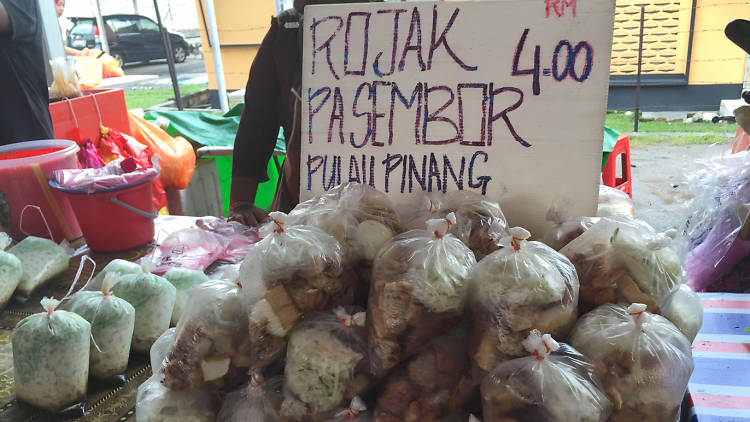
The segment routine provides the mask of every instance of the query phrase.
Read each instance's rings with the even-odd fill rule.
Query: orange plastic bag
[[[113,57],[105,52],[100,58],[101,62],[102,60],[103,76],[105,78],[117,77],[126,76],[118,61]]]
[[[161,178],[164,188],[185,189],[191,180],[196,161],[196,156],[192,146],[188,141],[180,137],[173,138],[160,128],[129,112],[129,117],[131,128],[131,134],[135,139],[149,147],[154,153],[158,155],[161,168]]]
[[[746,133],[745,133],[741,127],[738,127],[734,143],[732,149],[732,154],[744,151],[750,149],[750,136]]]

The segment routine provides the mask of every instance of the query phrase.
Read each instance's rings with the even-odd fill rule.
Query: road
[[[126,75],[157,75],[158,79],[151,80],[137,84],[129,88],[141,89],[148,88],[171,88],[171,80],[166,59],[145,64],[132,63],[126,65],[124,69]],[[204,63],[203,58],[199,56],[191,55],[182,63],[176,64],[176,73],[180,84],[198,84],[207,83],[207,76]]]

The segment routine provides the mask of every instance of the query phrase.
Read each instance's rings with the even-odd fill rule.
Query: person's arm
[[[2,1],[0,1],[0,33],[5,33],[10,32],[11,27],[10,24],[10,19],[8,14]]]
[[[253,226],[257,225],[266,218],[266,213],[254,205],[258,184],[269,180],[266,170],[276,144],[280,124],[279,117],[280,85],[277,71],[273,57],[276,35],[279,30],[278,23],[275,18],[260,47],[251,67],[245,94],[245,103],[234,145],[233,164],[229,215],[231,219]]]

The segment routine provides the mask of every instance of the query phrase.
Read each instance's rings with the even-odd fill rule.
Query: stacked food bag
[[[547,236],[509,225],[497,203],[466,193],[415,198],[409,213],[397,214],[385,195],[367,186],[348,183],[300,205],[289,214],[274,212],[259,231],[261,240],[251,247],[237,272],[230,271],[214,281],[199,272],[171,270],[162,278],[133,265],[115,260],[64,308],[81,314],[81,322],[50,304],[18,333],[18,348],[30,347],[29,336],[49,337],[41,328],[70,319],[79,343],[77,359],[91,359],[91,374],[100,377],[116,375],[122,366],[115,365],[115,350],[100,350],[102,337],[108,347],[130,346],[134,352],[150,352],[154,375],[138,389],[137,421],[183,422],[188,421],[326,422],[330,421],[427,422],[485,421],[489,422],[675,420],[692,368],[690,342],[700,327],[700,302],[684,282],[684,271],[670,233],[659,233],[645,223],[628,217],[557,218],[557,222],[575,221],[576,228],[562,236]],[[26,382],[37,382],[29,364],[20,364]],[[85,388],[85,374],[78,374],[78,391]],[[49,345],[43,360],[63,346]],[[533,238],[554,238],[554,248]],[[112,364],[102,366],[100,360],[112,354]],[[73,399],[46,408],[76,403]]]

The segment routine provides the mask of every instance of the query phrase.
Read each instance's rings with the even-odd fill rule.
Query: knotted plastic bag
[[[692,343],[697,335],[702,326],[703,318],[703,308],[699,297],[687,284],[683,284],[672,295],[668,297],[660,313],[676,326],[688,339]]]
[[[594,366],[596,372],[613,404],[613,414],[609,420],[613,422],[638,421],[678,421],[680,408],[693,367],[693,363],[690,342],[673,324],[663,317],[646,312],[646,304],[633,304],[627,307],[621,305],[605,304],[581,317],[571,335],[571,345],[585,355]]]
[[[192,289],[182,317],[179,322],[163,368],[165,386],[176,391],[195,389],[209,383],[215,387],[224,387],[233,388],[244,381],[250,364],[250,340],[248,336],[248,326],[247,313],[244,308],[242,289],[238,284],[219,280],[209,280]]]
[[[456,221],[454,213],[450,213],[446,218],[427,221],[427,230],[413,230],[395,237],[381,251],[374,263],[373,278],[368,305],[369,344],[372,374],[380,375],[414,354],[425,344],[434,337],[460,322],[467,295],[467,283],[469,271],[476,263],[474,255],[468,247],[449,231]]]
[[[183,312],[185,306],[191,293],[190,292],[192,288],[210,280],[202,271],[172,267],[162,276],[176,288],[176,299],[171,319],[171,325],[176,326]]]
[[[354,397],[346,408],[343,408],[335,412],[334,416],[325,422],[346,422],[350,421],[359,422],[372,422],[373,420],[371,413],[367,411],[367,408],[363,400],[359,397]]]
[[[151,346],[162,333],[169,328],[171,316],[175,301],[176,291],[173,285],[163,278],[152,274],[140,273],[142,274],[127,274],[119,277],[118,281],[111,290],[116,296],[125,300],[131,304],[135,310],[135,324],[131,349],[135,352],[149,353]]]
[[[461,324],[446,334],[435,339],[417,354],[391,372],[385,379],[379,389],[375,411],[375,419],[379,422],[466,422],[466,416],[456,414],[478,391],[478,378],[475,378],[469,368],[469,360],[466,354],[466,344],[468,337],[468,326]]]
[[[23,274],[15,292],[25,299],[31,296],[35,290],[66,271],[69,265],[69,254],[65,248],[51,240],[33,236],[29,236],[8,250],[8,253],[16,256],[22,262]]]
[[[51,98],[59,99],[80,97],[82,95],[81,90],[81,85],[77,74],[75,58],[71,57],[58,57],[51,60],[49,60],[53,75],[53,82],[49,90],[49,94]]]
[[[108,273],[113,273],[122,276],[129,274],[137,275],[145,273],[143,269],[139,264],[121,259],[114,259],[107,264],[91,281],[84,286],[84,290],[95,291],[101,291],[104,280]],[[119,277],[117,279],[119,282]]]
[[[90,372],[94,377],[105,380],[121,375],[126,371],[128,363],[135,322],[135,310],[131,304],[113,294],[110,290],[112,284],[117,282],[118,277],[116,273],[109,273],[104,282],[101,291],[97,292],[89,291],[80,291],[74,295],[65,304],[64,308],[81,316],[91,324],[92,339],[90,349]]]
[[[599,185],[599,191],[597,216],[602,217],[616,216],[621,217],[634,218],[634,209],[633,202],[627,193],[605,185]]]
[[[511,235],[501,240],[503,248],[487,256],[471,272],[472,334],[469,344],[469,356],[485,371],[491,371],[499,362],[526,355],[522,343],[532,329],[552,333],[559,338],[566,338],[577,317],[579,283],[575,269],[568,259],[541,242],[529,241],[530,233],[521,227],[510,229]]]
[[[277,377],[266,381],[259,372],[251,372],[249,384],[235,391],[230,393],[225,397],[217,417],[217,421],[226,422],[279,422],[278,411],[280,407],[282,379]]]
[[[546,220],[551,222],[555,225],[547,231],[544,237],[543,242],[555,250],[559,251],[570,242],[581,235],[600,219],[593,217],[573,217],[569,215],[568,211],[573,205],[566,200],[558,200],[553,203],[546,216]]]
[[[91,326],[85,319],[74,313],[57,309],[60,301],[46,297],[40,301],[44,312],[31,315],[20,321],[13,330],[11,336],[13,359],[15,396],[19,400],[52,412],[59,412],[84,401],[86,397],[89,368],[89,358]]]
[[[285,347],[287,334],[303,316],[312,312],[328,310],[340,305],[349,304],[353,300],[351,290],[341,281],[342,267],[342,254],[341,247],[335,238],[317,228],[309,226],[292,226],[286,224],[286,214],[273,211],[270,215],[272,221],[261,228],[261,240],[251,249],[240,267],[240,279],[249,316],[249,333],[252,368],[259,369],[276,359]]]
[[[332,415],[333,410],[346,404],[355,396],[361,393],[370,385],[369,364],[367,357],[367,333],[365,327],[365,313],[363,309],[338,307],[334,311],[314,314],[294,329],[290,336],[287,348],[285,371],[285,391],[291,400],[298,400],[305,408],[305,419],[324,420]]]
[[[215,422],[218,409],[218,398],[215,390],[208,389],[200,389],[189,391],[174,391],[165,387],[157,376],[153,376],[138,387],[136,402],[136,422]]]
[[[483,417],[489,421],[499,421],[510,420],[518,422],[566,422],[570,421],[589,422],[606,422],[613,408],[594,372],[594,368],[584,356],[566,344],[559,344],[548,334],[542,335],[538,330],[533,330],[524,341],[523,346],[530,355],[501,363],[482,382]]]
[[[8,252],[5,252],[5,248],[10,244],[10,237],[3,232],[0,232],[0,236],[4,236],[0,241],[0,309],[4,308],[7,303],[10,299],[21,281],[23,274],[23,268],[21,260],[16,256]],[[2,240],[6,238],[8,240]]]

